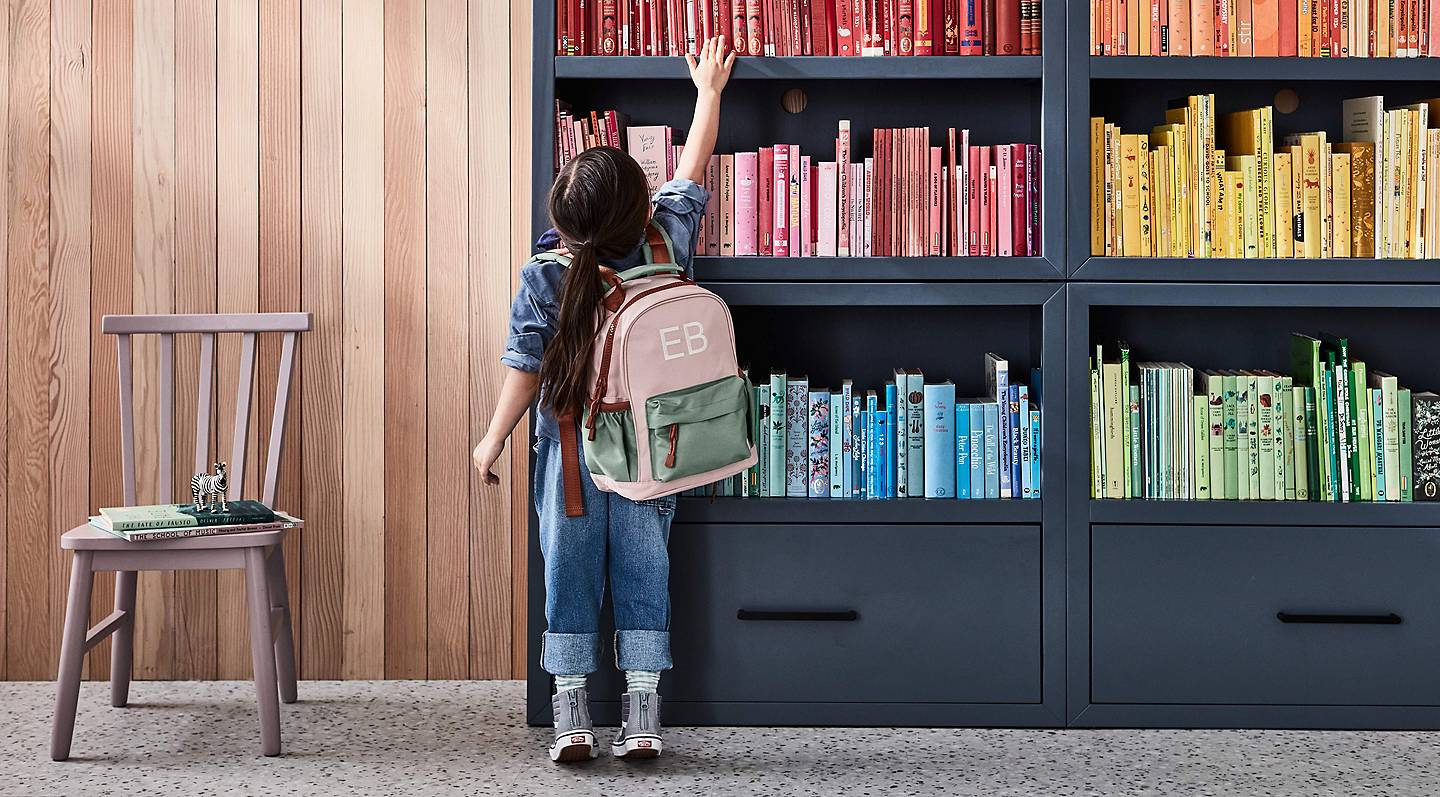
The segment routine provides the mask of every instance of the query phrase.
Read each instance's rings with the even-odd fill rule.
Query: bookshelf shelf
[[[1175,56],[1087,56],[1090,79],[1158,80],[1279,81],[1440,81],[1440,58],[1329,58]]]
[[[723,524],[790,523],[825,524],[1040,524],[1043,516],[1043,500],[930,500],[917,498],[876,501],[782,498],[722,498],[686,497],[680,499],[677,509],[677,522],[698,522]]]
[[[1103,524],[1347,527],[1363,528],[1404,527],[1440,527],[1440,503],[1373,503],[1369,502],[1337,503],[1285,501],[1223,501],[1115,500],[1091,500],[1089,504],[1089,522]]]
[[[989,79],[1040,80],[1043,69],[1042,56],[896,57],[803,57],[740,57],[732,74],[732,80],[824,80]],[[556,56],[554,60],[555,78],[601,80],[632,79],[660,80],[689,78],[685,59],[677,57],[657,57]]]
[[[696,277],[702,281],[749,281],[766,280],[789,281],[997,281],[1058,280],[1064,278],[1062,272],[1043,257],[939,258],[854,257],[796,258],[754,257],[696,257],[695,262]]]
[[[1086,259],[1073,274],[1074,279],[1091,281],[1178,282],[1226,283],[1230,282],[1319,283],[1440,283],[1440,260],[1356,259],[1244,259],[1091,257]]]

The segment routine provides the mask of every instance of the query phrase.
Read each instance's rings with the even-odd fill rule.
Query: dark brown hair
[[[605,287],[599,270],[600,260],[617,260],[626,257],[641,240],[651,211],[645,176],[638,163],[619,149],[599,146],[580,153],[561,170],[548,196],[549,219],[573,256],[560,290],[557,332],[544,351],[540,370],[541,388],[547,404],[559,416],[574,414],[578,417],[587,397],[591,353]]]

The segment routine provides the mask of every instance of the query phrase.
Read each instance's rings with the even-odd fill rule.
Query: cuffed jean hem
[[[598,669],[598,633],[559,633],[545,632],[542,639],[541,665],[543,670],[553,675],[588,675]]]
[[[643,630],[616,630],[616,662],[619,669],[625,671],[660,671],[672,669],[672,662],[670,652],[670,635],[668,631]]]

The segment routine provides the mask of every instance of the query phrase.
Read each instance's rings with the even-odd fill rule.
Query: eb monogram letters
[[[701,323],[693,321],[680,326],[663,327],[659,331],[663,357],[667,361],[704,352],[709,346]]]

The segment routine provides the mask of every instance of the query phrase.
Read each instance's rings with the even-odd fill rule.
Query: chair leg
[[[128,619],[115,629],[112,637],[111,688],[111,704],[115,707],[125,707],[128,703],[128,695],[132,673],[137,577],[136,571],[122,571],[115,573],[114,610],[128,612]]]
[[[263,756],[279,755],[281,745],[274,648],[271,643],[270,600],[266,567],[266,549],[259,547],[245,550],[245,565],[249,618],[250,641],[255,685],[257,694]]]
[[[279,621],[281,626],[275,636],[275,657],[280,699],[287,704],[296,703],[297,696],[296,670],[294,656],[293,630],[282,546],[277,544],[267,559],[267,572],[271,606],[279,611]]]
[[[90,602],[93,584],[92,551],[77,551],[73,557],[58,672],[56,705],[52,728],[51,753],[52,760],[61,761],[69,757],[75,723],[82,666],[86,649],[85,644],[88,628]]]

